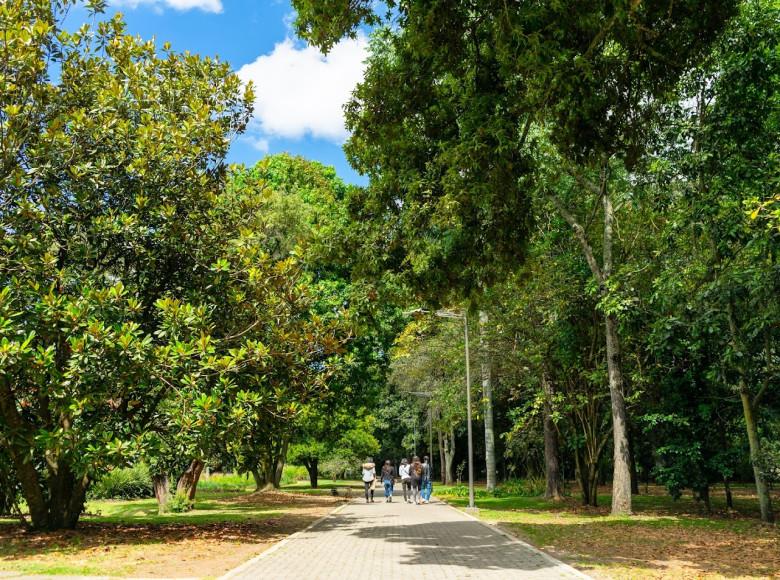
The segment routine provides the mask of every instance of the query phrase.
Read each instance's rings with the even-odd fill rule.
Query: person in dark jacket
[[[394,472],[394,468],[390,460],[386,460],[381,471],[381,478],[384,488],[384,493],[387,503],[392,502],[393,491],[395,475]]]
[[[418,456],[414,456],[411,465],[410,471],[412,492],[413,502],[417,505],[419,504],[420,494],[420,488],[422,480],[422,475],[423,471],[422,464]]]

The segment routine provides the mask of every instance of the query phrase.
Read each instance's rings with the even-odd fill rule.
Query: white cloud
[[[308,46],[298,46],[289,38],[275,46],[270,54],[260,56],[253,62],[242,67],[237,73],[244,82],[252,80],[256,93],[255,118],[249,131],[256,131],[265,138],[272,137],[298,138],[308,135],[340,143],[349,135],[344,126],[343,108],[357,83],[363,79],[368,42],[364,35],[354,39],[345,39],[335,46],[326,57],[318,49]]]
[[[195,9],[199,9],[206,12],[221,13],[223,9],[222,0],[113,0],[113,4],[121,6],[125,6],[131,9],[137,8],[140,5],[149,5],[157,9],[166,6],[181,11],[185,11]]]
[[[258,136],[249,134],[245,134],[240,137],[240,139],[247,143],[256,150],[262,153],[268,153],[270,146],[269,140]]]

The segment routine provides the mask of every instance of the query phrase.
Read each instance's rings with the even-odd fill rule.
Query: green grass
[[[550,550],[578,567],[612,577],[657,577],[661,569],[664,577],[761,577],[780,573],[780,563],[775,556],[780,552],[780,531],[775,527],[764,527],[758,520],[757,503],[749,487],[735,489],[735,510],[727,511],[724,498],[712,494],[713,514],[703,513],[703,507],[688,495],[676,501],[655,487],[650,494],[634,496],[634,516],[609,516],[610,494],[599,494],[599,508],[581,507],[577,497],[569,497],[563,502],[551,502],[539,497],[493,497],[486,493],[478,494],[475,500],[479,518],[494,523],[537,546]],[[434,495],[459,508],[466,508],[468,501],[461,490],[443,486],[434,487]],[[733,545],[740,545],[740,553],[750,554],[750,558],[743,560],[735,556]]]

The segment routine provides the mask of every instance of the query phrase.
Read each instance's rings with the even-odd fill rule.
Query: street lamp
[[[435,315],[442,318],[462,319],[464,323],[465,355],[466,379],[467,417],[468,466],[469,490],[469,498],[468,509],[475,509],[474,494],[473,446],[472,425],[471,390],[470,363],[469,339],[468,328],[468,320],[466,311],[461,313],[449,310],[436,310]],[[417,309],[406,313],[412,315],[418,313],[425,314],[430,312],[424,309]]]

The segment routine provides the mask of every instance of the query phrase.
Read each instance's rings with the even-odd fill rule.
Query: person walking
[[[395,475],[394,472],[394,468],[390,460],[386,460],[381,472],[381,477],[384,488],[385,501],[388,503],[392,502]]]
[[[374,502],[374,484],[376,477],[375,465],[372,458],[368,457],[362,465],[362,480],[364,484],[364,488],[366,503]]]
[[[414,504],[418,505],[420,497],[420,489],[422,477],[422,465],[418,456],[414,456],[411,465],[410,470],[412,494]]]
[[[421,489],[421,497],[422,503],[429,504],[432,491],[432,480],[431,465],[428,456],[425,456],[423,460],[422,466]]]
[[[411,473],[410,475],[411,466],[406,458],[402,458],[399,470],[403,491],[404,502],[410,503],[412,495],[411,490]]]

